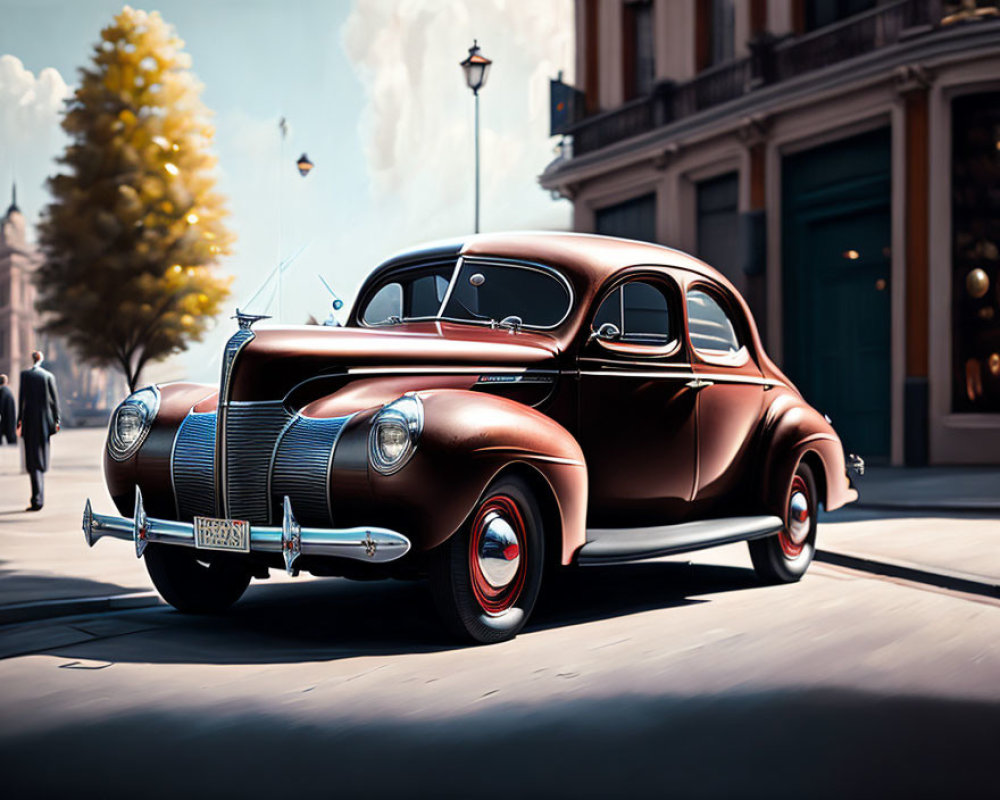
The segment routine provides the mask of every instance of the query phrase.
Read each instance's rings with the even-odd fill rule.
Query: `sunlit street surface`
[[[456,648],[442,632],[424,584],[278,577],[259,583],[223,618],[186,617],[162,605],[5,625],[0,648],[0,744],[5,782],[21,795],[70,791],[85,784],[108,796],[175,796],[186,791],[226,796],[322,785],[339,794],[532,795],[610,796],[619,793],[689,796],[935,796],[980,793],[995,783],[991,765],[1000,739],[1000,603],[987,587],[1000,576],[1000,555],[981,546],[998,532],[998,517],[855,511],[828,518],[820,529],[820,547],[888,559],[906,538],[911,563],[945,536],[955,547],[934,569],[978,580],[981,591],[964,592],[817,563],[797,586],[760,587],[743,545],[651,563],[569,571],[553,583],[527,631],[508,644]],[[62,467],[50,475],[61,504],[26,521],[14,500],[27,479],[15,473],[14,449],[4,451],[0,540],[9,557],[0,584],[3,604],[29,596],[31,586],[71,585],[74,597],[149,590],[143,567],[126,543],[107,541],[88,551],[77,524],[84,496],[109,504],[95,462],[101,432],[71,432],[53,442]]]

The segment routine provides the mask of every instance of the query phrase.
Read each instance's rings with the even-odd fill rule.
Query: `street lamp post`
[[[474,135],[475,147],[475,223],[474,232],[478,234],[480,227],[479,221],[480,213],[480,167],[479,144],[479,90],[485,86],[490,66],[492,61],[481,54],[477,41],[477,39],[469,50],[469,56],[460,63],[465,75],[467,84],[474,94],[475,102],[475,131]]]

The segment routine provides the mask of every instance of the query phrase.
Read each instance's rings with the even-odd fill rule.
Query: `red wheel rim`
[[[794,559],[802,554],[812,523],[812,507],[810,494],[807,484],[800,475],[795,475],[791,484],[785,517],[785,526],[779,534],[779,541],[784,555]]]
[[[473,593],[481,608],[490,615],[499,615],[514,606],[523,588],[526,572],[525,527],[522,514],[516,502],[508,495],[496,495],[488,499],[480,506],[472,522],[469,549],[469,570]]]

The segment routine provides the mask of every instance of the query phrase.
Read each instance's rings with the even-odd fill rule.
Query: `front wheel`
[[[219,558],[210,563],[199,561],[195,552],[182,547],[152,543],[145,549],[144,558],[148,572],[156,589],[166,602],[183,613],[198,614],[209,614],[220,613],[227,609],[241,597],[249,584],[252,575],[243,564],[224,558]]]
[[[449,628],[462,639],[476,643],[494,643],[513,638],[525,625],[536,601],[541,584],[544,559],[544,538],[541,514],[529,486],[515,475],[500,478],[487,490],[462,529],[436,550],[431,567],[431,587],[437,607]]]
[[[785,499],[784,527],[777,535],[748,542],[752,563],[759,578],[768,583],[789,583],[798,581],[805,573],[813,558],[815,550],[818,502],[815,480],[808,464],[800,462],[794,474]]]

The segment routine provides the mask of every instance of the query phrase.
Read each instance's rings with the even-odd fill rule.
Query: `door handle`
[[[712,385],[714,385],[714,382],[698,378],[690,381],[685,384],[686,387],[697,391]]]

